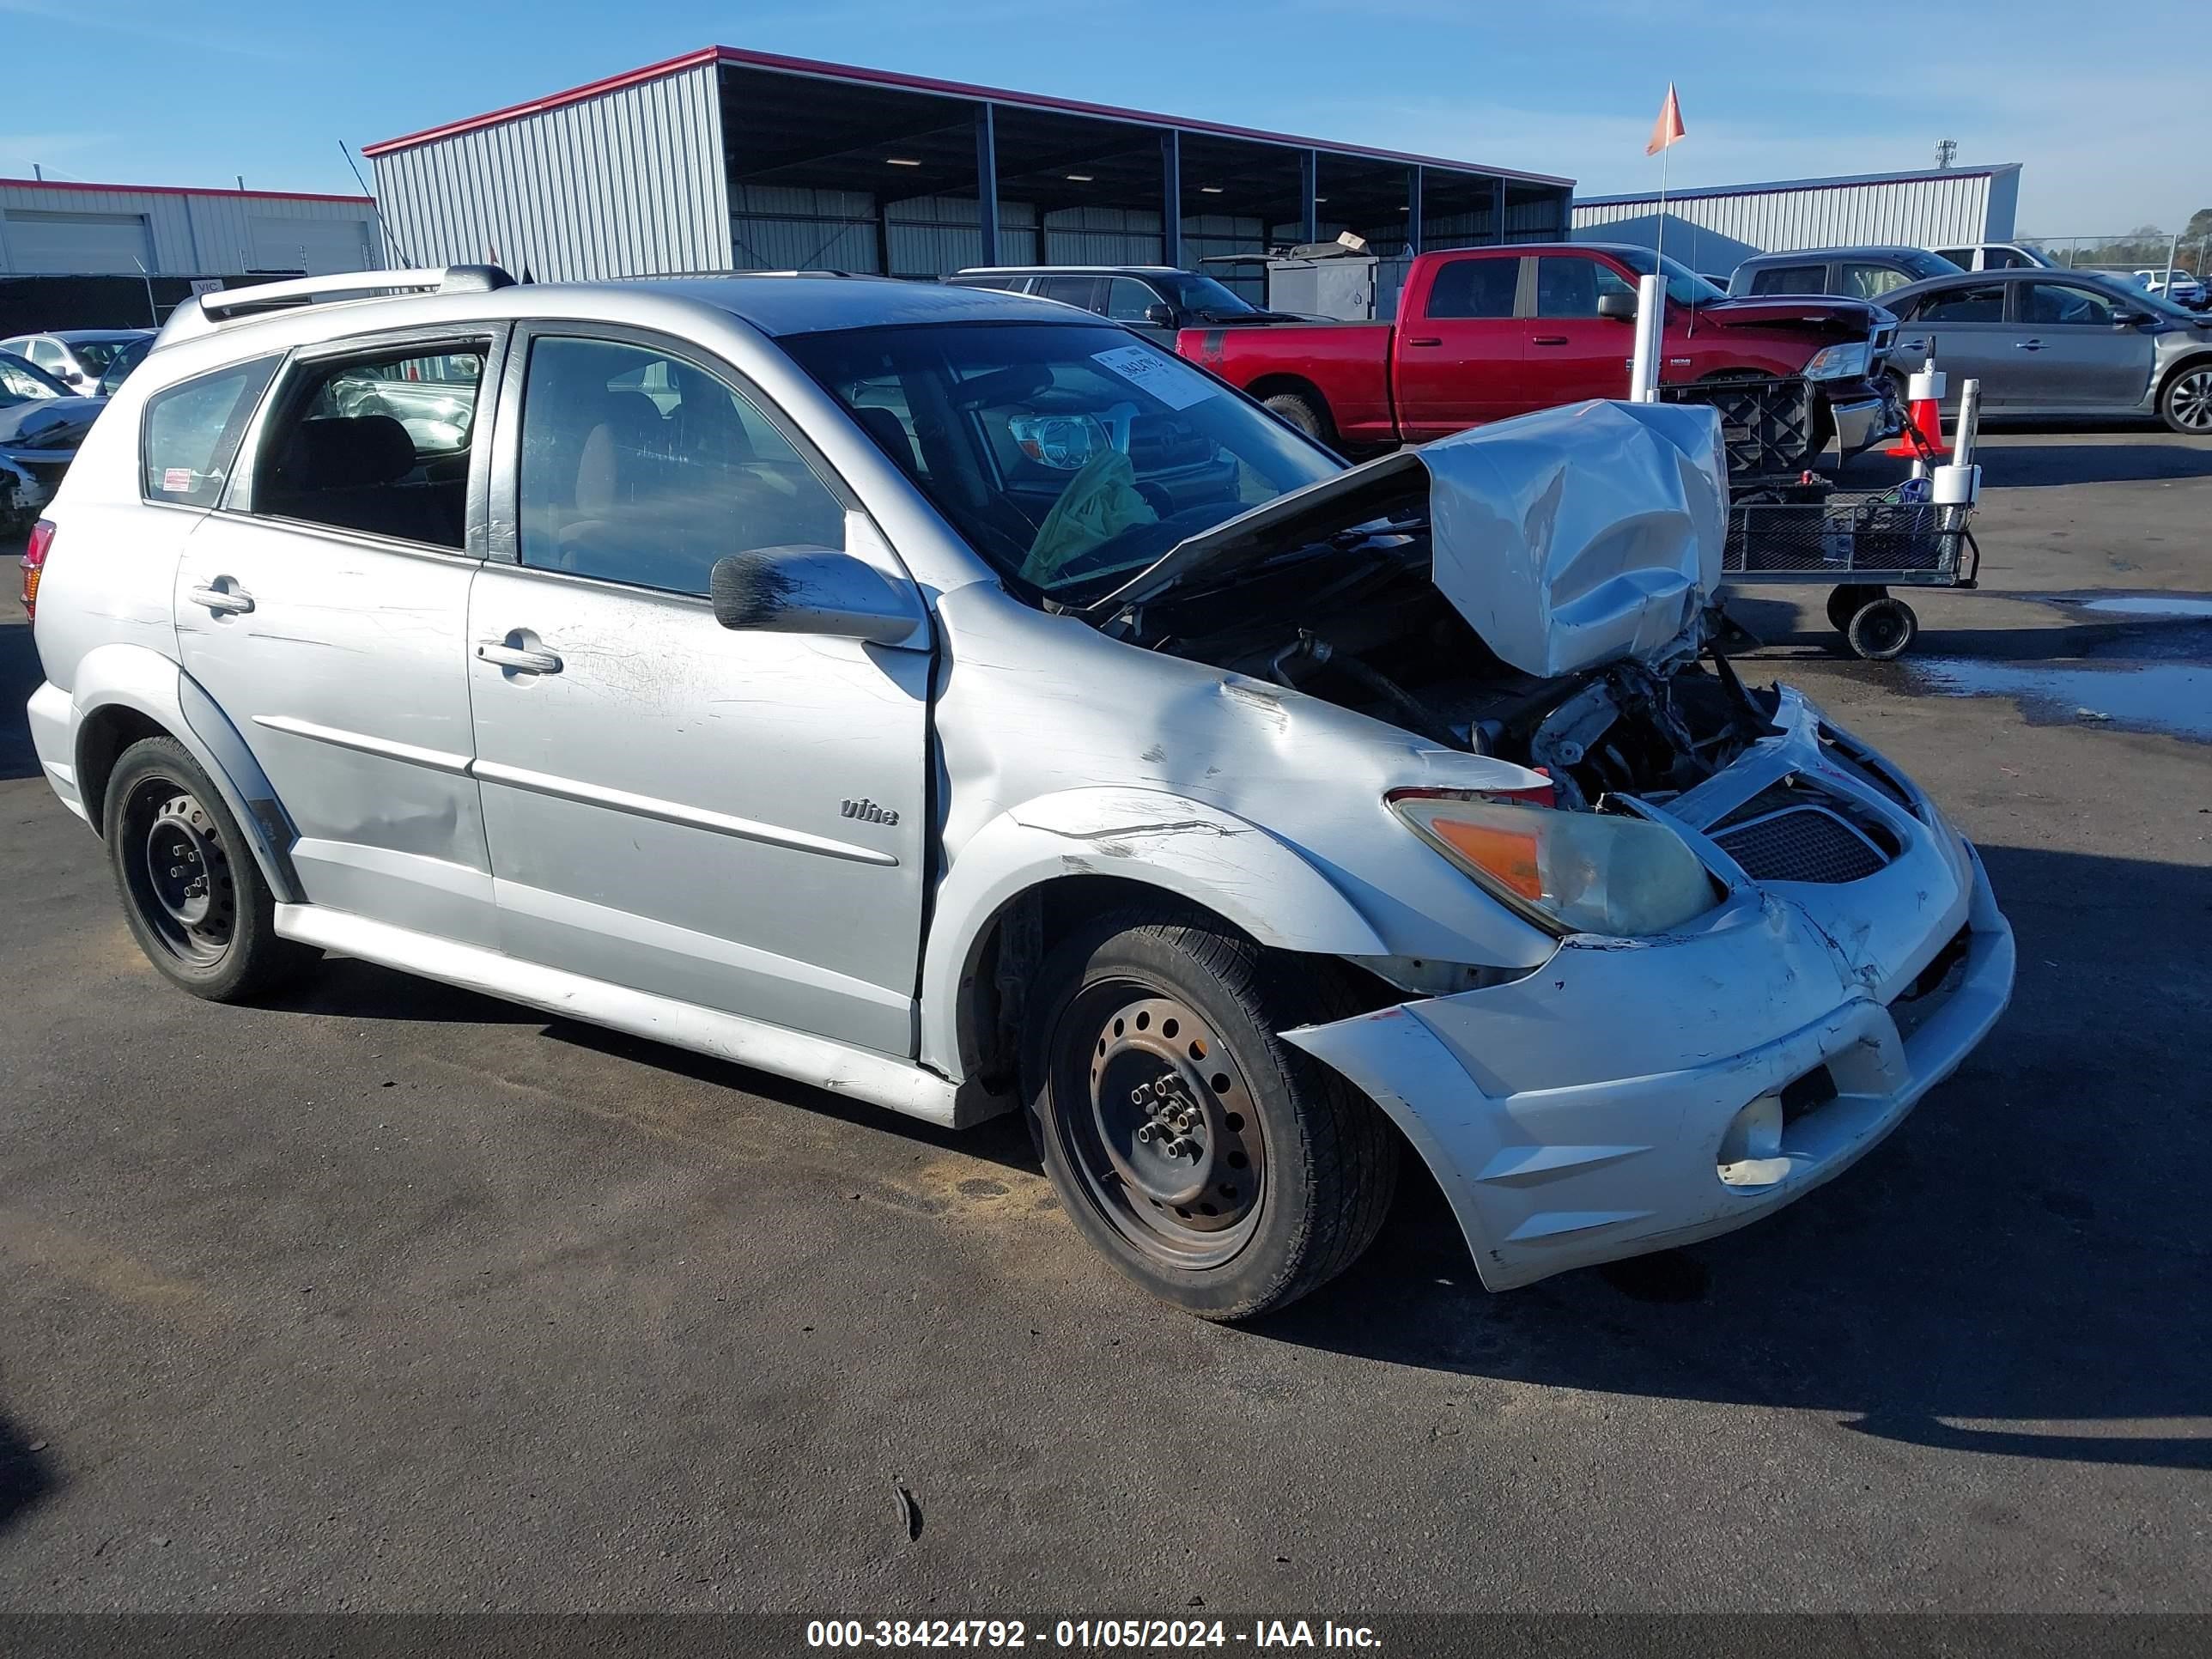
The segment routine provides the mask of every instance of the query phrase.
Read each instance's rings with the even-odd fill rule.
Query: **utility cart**
[[[1902,428],[1917,454],[1910,477],[1884,490],[1845,490],[1809,471],[1788,479],[1731,476],[1731,501],[1723,577],[1729,586],[1769,585],[1829,586],[1826,612],[1854,655],[1868,660],[1888,660],[1905,652],[1917,634],[1918,620],[1911,605],[1890,591],[1899,587],[1972,588],[1978,585],[1979,551],[1970,526],[1978,494],[1979,468],[1972,463],[1978,422],[1978,382],[1968,380],[1964,388],[1954,461],[1943,465],[1912,420]]]

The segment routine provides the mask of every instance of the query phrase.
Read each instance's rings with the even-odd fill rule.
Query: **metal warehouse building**
[[[2004,163],[1931,171],[1823,178],[1668,192],[1665,204],[1664,240],[1668,252],[1701,270],[1725,272],[1754,253],[1814,247],[1881,244],[1934,247],[2013,239],[2021,164]],[[1659,198],[1656,193],[1584,198],[1571,210],[1576,239],[1656,245],[1660,234]]]
[[[262,275],[316,274],[383,266],[375,204],[368,197],[97,184],[40,179],[0,179],[0,333],[57,327],[147,325],[198,286]]]
[[[1013,92],[722,47],[714,47],[494,112],[368,147],[395,256],[413,264],[496,261],[544,280],[756,269],[822,268],[929,278],[970,265],[1042,262],[1194,264],[1200,258],[1357,232],[1386,256],[1419,248],[1563,237],[1572,180]]]

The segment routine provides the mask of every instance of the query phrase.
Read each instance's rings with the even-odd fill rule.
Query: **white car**
[[[2148,292],[2171,300],[2175,303],[2193,308],[2202,307],[2206,291],[2203,284],[2192,273],[2178,268],[2171,271],[2160,268],[2138,270],[2133,273],[2134,281]]]
[[[1197,368],[1069,307],[977,289],[799,275],[560,287],[471,268],[289,282],[188,301],[96,425],[32,543],[28,591],[44,672],[29,723],[53,791],[103,837],[129,926],[162,975],[215,1001],[254,995],[333,951],[742,1061],[947,1126],[1021,1109],[1074,1224],[1130,1276],[1194,1314],[1230,1319],[1283,1305],[1348,1266],[1377,1232],[1404,1157],[1428,1165],[1492,1288],[1740,1228],[1846,1170],[1970,1053],[2008,1003],[2014,948],[1978,857],[1919,787],[1790,690],[1748,687],[1707,644],[1727,498],[1717,419],[1704,406],[1589,403],[1522,417],[1352,467]],[[456,407],[427,439],[348,391],[422,380]]]

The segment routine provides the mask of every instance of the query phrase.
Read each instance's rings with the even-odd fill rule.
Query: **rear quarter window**
[[[202,507],[213,506],[221,494],[252,413],[275,373],[279,359],[270,356],[181,382],[149,398],[143,412],[141,431],[142,496],[148,501]]]

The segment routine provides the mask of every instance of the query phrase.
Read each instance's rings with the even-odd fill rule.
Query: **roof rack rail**
[[[199,296],[199,310],[205,318],[217,321],[258,311],[307,305],[317,301],[402,292],[486,292],[514,285],[514,278],[495,265],[480,264],[353,272],[301,277],[213,292]]]

